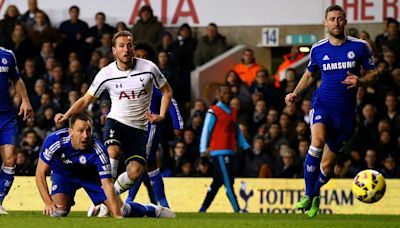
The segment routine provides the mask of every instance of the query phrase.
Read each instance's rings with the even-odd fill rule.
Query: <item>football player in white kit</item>
[[[72,115],[87,109],[88,105],[96,100],[105,89],[109,92],[111,100],[111,110],[107,117],[106,125],[104,133],[104,138],[110,158],[112,174],[113,178],[117,178],[114,184],[117,194],[120,194],[130,188],[133,184],[141,175],[144,170],[145,159],[146,155],[146,134],[148,121],[155,123],[163,121],[170,105],[172,94],[172,90],[167,81],[155,64],[150,61],[143,59],[134,58],[133,41],[133,37],[131,33],[127,31],[122,31],[114,34],[112,42],[113,44],[112,50],[116,60],[100,70],[91,85],[87,93],[71,106],[69,110],[64,114],[58,113],[54,119],[56,123],[64,122]],[[150,113],[149,108],[152,92],[153,85],[162,91],[162,101],[159,114]],[[126,171],[117,177],[117,170],[120,154],[124,152],[126,167]]]

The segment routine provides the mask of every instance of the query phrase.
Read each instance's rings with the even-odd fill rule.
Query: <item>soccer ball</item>
[[[384,178],[382,174],[374,170],[368,169],[369,170],[364,170],[358,173],[354,179],[352,186],[352,191],[356,198],[362,202],[367,203],[373,203],[378,201],[385,195],[386,186]]]

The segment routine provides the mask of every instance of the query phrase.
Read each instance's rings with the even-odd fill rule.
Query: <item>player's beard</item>
[[[345,34],[343,29],[342,31],[338,33],[334,33],[333,30],[329,30],[331,31],[328,30],[328,31],[329,35],[337,39],[343,39],[345,38]]]

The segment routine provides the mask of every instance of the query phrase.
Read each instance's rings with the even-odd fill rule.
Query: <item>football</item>
[[[374,203],[380,200],[384,196],[386,188],[386,184],[384,178],[382,174],[374,170],[368,169],[369,170],[364,170],[358,173],[354,179],[352,186],[352,191],[355,197],[362,202],[367,203]]]

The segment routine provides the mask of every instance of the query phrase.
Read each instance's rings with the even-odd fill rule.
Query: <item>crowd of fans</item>
[[[25,122],[20,121],[20,144],[17,151],[17,168],[16,175],[33,175],[42,143],[47,134],[66,126],[56,125],[52,119],[57,112],[64,112],[82,95],[86,92],[97,72],[113,60],[111,39],[114,33],[123,30],[131,30],[137,41],[145,41],[153,46],[155,53],[151,58],[159,67],[171,85],[185,121],[185,128],[180,138],[173,137],[170,120],[165,121],[162,142],[159,147],[158,160],[164,176],[200,176],[205,177],[210,176],[212,167],[207,157],[200,157],[199,144],[205,113],[210,105],[199,99],[190,104],[190,71],[229,49],[225,37],[219,33],[217,25],[211,22],[206,29],[206,36],[195,38],[188,24],[183,24],[175,36],[168,32],[153,14],[151,6],[144,6],[140,9],[139,18],[131,29],[123,22],[118,22],[115,27],[106,23],[106,15],[100,12],[95,15],[96,24],[90,28],[86,22],[79,19],[79,7],[71,6],[69,10],[70,18],[61,23],[58,28],[52,26],[51,21],[44,11],[38,9],[36,0],[28,0],[28,10],[22,15],[15,5],[9,5],[0,24],[0,46],[13,50],[32,105],[36,116]],[[243,53],[242,61],[226,74],[225,83],[230,85],[234,97],[231,101],[231,106],[238,110],[240,128],[247,140],[252,146],[251,150],[237,152],[235,162],[236,176],[247,177],[271,177],[284,178],[303,177],[303,163],[310,141],[309,119],[308,114],[311,102],[311,95],[319,83],[318,76],[308,91],[302,97],[297,107],[285,107],[284,96],[293,90],[301,76],[293,69],[288,69],[283,80],[273,76],[267,69],[255,61],[253,49],[246,49]],[[394,19],[388,17],[385,21],[385,30],[373,41],[366,31],[349,30],[347,34],[366,40],[372,48],[379,73],[379,81],[371,87],[359,88],[357,96],[358,112],[357,119],[358,123],[352,139],[343,149],[343,156],[335,169],[335,177],[354,177],[357,172],[367,168],[381,171],[386,178],[400,178],[400,116],[398,103],[400,90],[400,44],[399,23]],[[106,116],[110,109],[110,100],[104,93],[97,103],[90,106],[89,111],[94,115],[96,137],[101,138]],[[20,102],[20,98],[11,91],[16,108]],[[289,58],[297,59],[299,53],[295,51]]]

